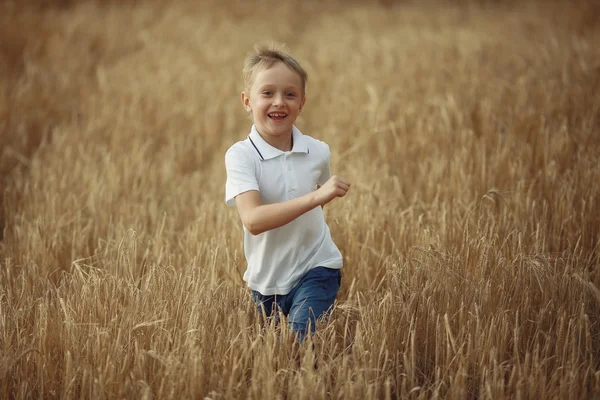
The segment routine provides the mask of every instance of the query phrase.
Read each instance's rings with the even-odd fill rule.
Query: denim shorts
[[[256,291],[252,291],[253,299],[257,304],[259,313],[265,312],[267,318],[280,309],[284,315],[289,316],[289,326],[297,335],[301,342],[308,332],[314,332],[316,319],[326,318],[333,305],[341,283],[341,270],[323,267],[315,267],[308,272],[287,295],[263,295]]]

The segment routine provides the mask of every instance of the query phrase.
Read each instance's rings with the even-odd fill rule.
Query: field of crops
[[[330,1],[79,1],[4,0],[0,8],[0,398],[390,399],[395,398],[592,398],[600,396],[600,6],[596,1]],[[282,41],[309,73],[306,105],[296,125],[305,133],[330,144],[332,171],[353,182],[349,194],[325,207],[327,223],[344,257],[342,286],[332,316],[311,339],[297,346],[286,324],[262,326],[242,277],[245,267],[238,213],[224,204],[225,149],[248,134],[251,124],[240,102],[243,60],[255,43]]]

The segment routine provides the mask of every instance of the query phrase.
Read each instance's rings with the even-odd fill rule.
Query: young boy
[[[226,203],[231,206],[235,204],[244,228],[244,249],[248,265],[244,277],[260,310],[263,306],[268,316],[279,307],[289,318],[290,327],[302,341],[309,330],[314,331],[316,319],[326,314],[333,305],[341,280],[342,255],[332,240],[329,229],[324,219],[322,207],[336,197],[344,197],[351,184],[339,176],[330,176],[330,151],[327,144],[301,133],[293,124],[306,102],[305,93],[307,74],[294,58],[275,47],[255,47],[255,53],[247,57],[244,69],[245,89],[241,95],[243,106],[252,116],[254,123],[247,139],[234,144],[226,153],[225,160],[227,173],[226,192]]]

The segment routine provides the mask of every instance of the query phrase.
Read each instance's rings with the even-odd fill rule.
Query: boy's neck
[[[260,135],[263,140],[273,147],[284,152],[288,152],[292,150],[293,146],[293,130],[290,134],[283,137],[278,137],[274,136],[264,135],[256,128],[257,133]]]

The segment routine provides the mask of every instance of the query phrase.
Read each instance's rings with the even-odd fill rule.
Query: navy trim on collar
[[[264,161],[264,158],[260,152],[257,147],[254,143],[250,137],[249,135],[248,138],[253,146],[256,150],[263,161]]]
[[[248,135],[248,139],[259,155],[261,161],[266,161],[286,153],[303,153],[307,154],[310,152],[306,138],[294,125],[292,129],[292,149],[288,152],[283,151],[272,146],[267,142],[264,139],[257,130],[255,125],[253,125],[250,134]]]

